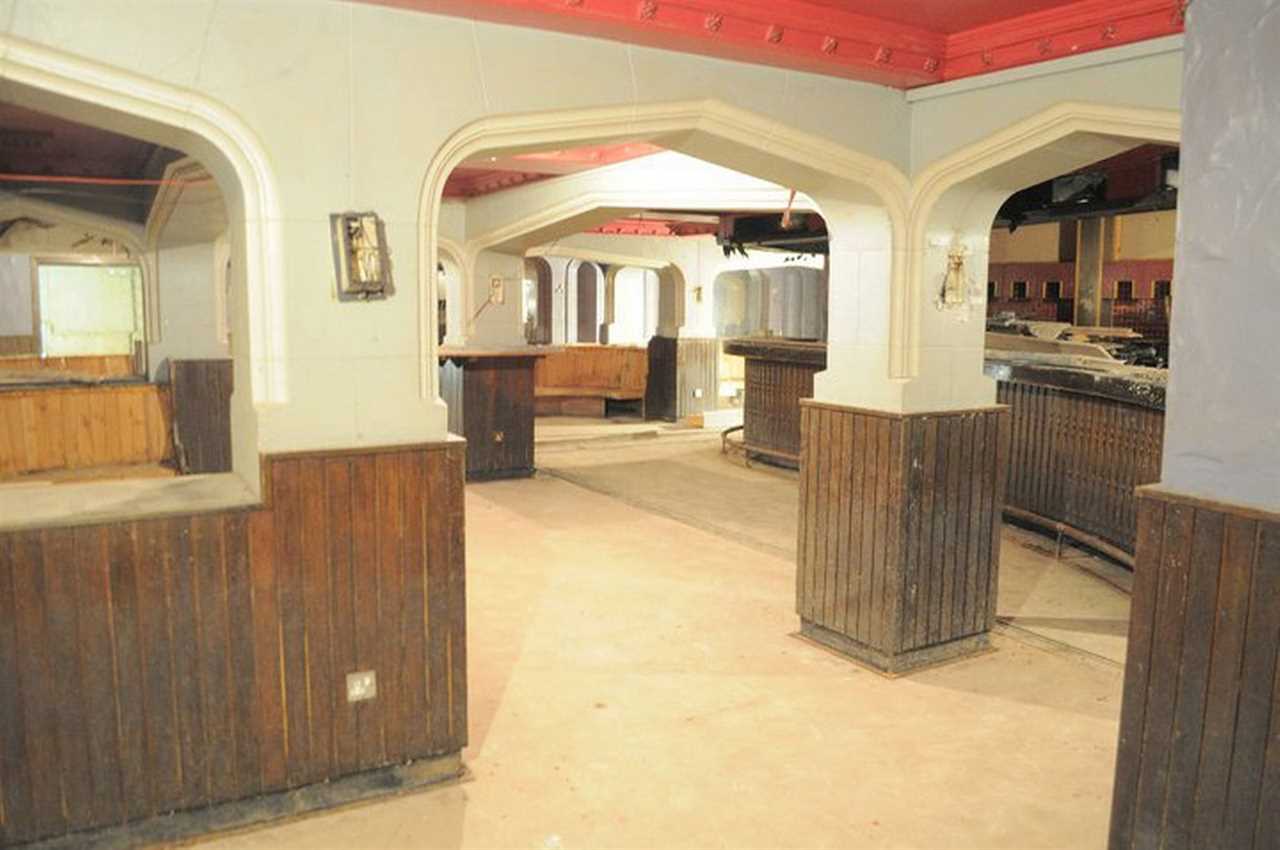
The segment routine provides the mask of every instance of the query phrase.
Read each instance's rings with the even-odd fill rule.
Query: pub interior
[[[1269,0],[900,0],[644,0],[322,0],[117,0],[109,10],[43,0],[0,0],[0,847],[711,846],[1265,848],[1280,844],[1280,383],[1268,346],[1278,317],[1276,30]]]

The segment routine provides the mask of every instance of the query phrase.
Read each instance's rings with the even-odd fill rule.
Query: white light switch
[[[376,671],[361,671],[347,674],[347,694],[348,702],[357,702],[375,699],[377,695]]]

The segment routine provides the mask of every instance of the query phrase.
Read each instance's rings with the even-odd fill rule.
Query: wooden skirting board
[[[259,508],[0,534],[0,822],[0,845],[10,845],[309,785],[408,761],[459,752],[467,740],[463,516],[464,444],[450,443],[264,457],[264,504]],[[377,698],[348,703],[346,675],[363,669],[377,672]]]

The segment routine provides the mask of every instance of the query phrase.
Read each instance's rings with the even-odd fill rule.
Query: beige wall
[[[1007,228],[995,228],[991,234],[989,259],[991,263],[1032,262],[1057,262],[1059,258],[1059,240],[1060,226],[1056,223],[1020,227],[1011,233]]]
[[[1173,258],[1176,235],[1177,214],[1175,210],[1169,210],[1120,216],[1116,218],[1113,239],[1113,259],[1120,260],[1166,259]]]

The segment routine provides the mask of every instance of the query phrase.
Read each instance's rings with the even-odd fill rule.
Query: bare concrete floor
[[[222,848],[662,848],[1097,848],[1105,845],[1121,685],[1120,665],[1009,629],[995,636],[995,652],[892,681],[793,637],[794,564],[777,529],[768,533],[762,512],[788,509],[757,492],[759,510],[739,515],[752,483],[794,499],[794,480],[782,473],[742,469],[713,456],[714,446],[681,440],[670,442],[681,483],[652,467],[643,487],[685,500],[740,508],[684,522],[645,508],[636,491],[609,496],[558,478],[666,448],[640,443],[583,461],[580,450],[543,453],[539,463],[556,471],[530,480],[467,487],[471,743],[464,755],[475,780],[211,841],[202,846]],[[1119,604],[1090,616],[1068,613],[1057,571],[1080,572],[1024,545],[1016,558],[1029,564],[1011,592],[1020,612],[1045,620],[1110,620],[1120,617]],[[712,473],[723,476],[716,488],[697,494]],[[1076,635],[1082,622],[1052,625]],[[1112,628],[1086,624],[1085,632],[1106,634]],[[678,457],[692,447],[701,457]]]

